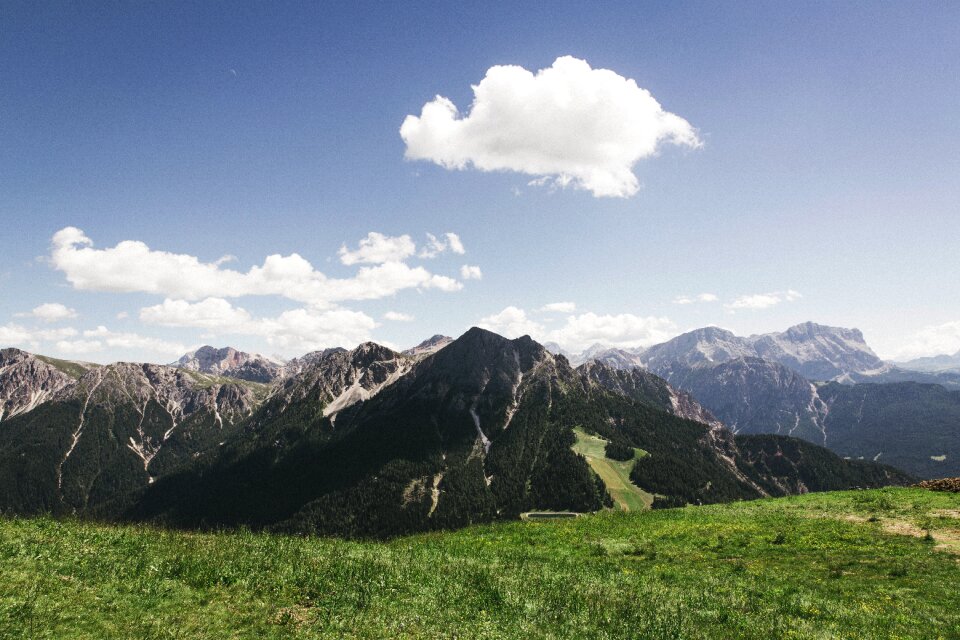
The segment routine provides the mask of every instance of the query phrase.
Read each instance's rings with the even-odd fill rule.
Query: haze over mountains
[[[575,426],[619,446],[643,451],[631,470],[631,482],[664,506],[903,482],[909,477],[891,468],[867,462],[845,461],[819,447],[781,436],[735,436],[692,396],[642,368],[619,369],[594,361],[576,368],[527,337],[511,340],[474,328],[454,341],[437,335],[403,354],[373,343],[314,352],[285,364],[232,349],[203,348],[178,360],[178,367],[124,363],[101,366],[51,361],[16,350],[5,350],[0,386],[8,405],[0,426],[0,508],[19,513],[73,513],[100,518],[149,520],[178,526],[247,525],[305,532],[383,535],[513,517],[528,509],[595,510],[614,503],[589,461],[573,452]]]

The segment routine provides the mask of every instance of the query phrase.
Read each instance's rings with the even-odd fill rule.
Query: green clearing
[[[91,363],[85,363],[63,360],[41,355],[36,355],[38,359],[58,369],[62,372],[75,379],[79,379],[90,370],[101,366]]]
[[[605,457],[605,447],[607,440],[587,432],[580,428],[575,428],[576,442],[573,446],[575,452],[584,456],[594,471],[604,482],[618,509],[626,511],[637,511],[649,509],[653,499],[653,495],[642,490],[631,482],[630,473],[637,458],[647,454],[640,449],[635,449],[635,459],[627,461],[618,461]]]
[[[217,533],[180,532],[49,519],[0,519],[0,638],[477,638],[960,638],[960,557],[947,544],[960,538],[960,496],[912,488],[823,494],[669,510],[626,513],[609,511],[568,520],[505,523],[375,542],[289,537],[247,532]]]

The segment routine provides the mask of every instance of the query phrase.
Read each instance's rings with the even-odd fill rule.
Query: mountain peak
[[[416,357],[422,357],[436,352],[451,343],[453,339],[447,336],[440,334],[436,334],[431,337],[423,341],[417,345],[402,352],[405,355]]]
[[[195,371],[211,375],[236,378],[256,382],[271,382],[280,375],[282,364],[259,354],[251,354],[240,351],[230,346],[218,348],[209,345],[205,345],[192,352],[186,354],[169,366]]]

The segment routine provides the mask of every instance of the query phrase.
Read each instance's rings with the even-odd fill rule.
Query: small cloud
[[[411,322],[415,319],[413,315],[393,311],[389,311],[384,314],[384,319],[388,321],[403,322]]]
[[[351,251],[344,244],[338,252],[341,261],[344,265],[367,264],[382,264],[388,262],[401,262],[415,253],[416,247],[409,235],[394,237],[387,236],[376,232],[370,232],[364,239],[360,240],[358,249]]]
[[[688,296],[684,295],[678,296],[673,300],[673,304],[683,305],[687,305],[695,303],[706,303],[715,302],[719,300],[717,295],[710,293],[702,293],[695,296]]]
[[[124,320],[128,318],[130,314],[126,311],[122,311],[116,314],[116,319],[119,320]]]
[[[15,314],[15,317],[27,317],[37,319],[43,322],[52,323],[75,318],[78,316],[77,312],[73,309],[59,303],[45,303],[36,307],[29,312]]]
[[[420,251],[417,255],[421,258],[430,259],[435,257],[447,251],[460,255],[465,254],[465,249],[460,238],[456,233],[448,232],[439,238],[430,233],[426,234],[428,239],[427,243]]]
[[[724,307],[729,310],[759,310],[769,308],[783,302],[791,302],[803,297],[800,293],[794,290],[790,289],[786,291],[758,294],[744,295],[740,296],[730,303],[725,304]]]
[[[84,340],[65,340],[59,341],[54,345],[61,354],[70,356],[90,354],[102,351],[103,345],[99,340]]]
[[[470,279],[478,280],[482,280],[482,272],[479,266],[463,265],[460,270],[461,277],[465,280],[472,280]]]
[[[544,305],[540,310],[544,312],[561,313],[573,313],[576,309],[576,304],[573,302],[555,302]]]
[[[586,61],[566,55],[556,59],[551,67],[534,72],[515,65],[493,66],[473,89],[474,97],[469,113],[462,114],[450,99],[439,96],[423,105],[420,115],[407,115],[399,131],[406,146],[405,157],[410,160],[427,160],[450,170],[511,171],[532,176],[531,184],[538,186],[570,187],[589,191],[596,197],[630,197],[640,188],[632,167],[641,159],[655,156],[665,143],[696,149],[702,145],[695,129],[682,117],[664,110],[651,93],[632,80],[607,69],[593,69]]]

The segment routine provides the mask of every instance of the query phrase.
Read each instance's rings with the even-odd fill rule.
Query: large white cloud
[[[482,171],[512,171],[539,177],[538,181],[588,190],[598,197],[629,197],[640,188],[632,167],[638,160],[652,156],[665,143],[695,148],[701,144],[695,129],[685,119],[664,110],[650,92],[638,86],[636,82],[607,69],[592,69],[586,61],[567,56],[556,59],[552,66],[534,73],[515,65],[491,67],[478,85],[473,85],[474,99],[468,114],[462,115],[450,100],[440,95],[423,106],[420,116],[407,115],[400,129],[408,160],[428,160],[448,169],[465,169],[471,166]]]
[[[499,313],[480,319],[479,326],[511,338],[528,335],[541,342],[553,342],[570,351],[577,352],[597,343],[615,347],[629,347],[646,346],[667,340],[677,334],[675,325],[669,318],[657,317],[644,317],[631,314],[598,314],[590,312],[567,316],[565,324],[557,329],[549,330],[543,325],[531,319],[524,310],[510,305]]]
[[[414,267],[394,259],[406,250],[394,251],[388,262],[360,268],[352,278],[330,278],[318,271],[305,259],[297,254],[268,256],[261,266],[251,267],[246,273],[222,268],[222,262],[206,263],[193,256],[154,250],[140,241],[124,241],[111,248],[95,249],[91,240],[79,229],[68,226],[54,234],[51,256],[52,265],[65,274],[68,281],[77,289],[98,291],[151,293],[182,300],[197,300],[209,297],[231,298],[254,295],[275,295],[316,306],[328,306],[340,301],[376,299],[392,295],[403,289],[416,288],[456,291],[462,288],[463,284],[450,277],[432,274],[422,267]],[[368,251],[348,259],[355,262],[380,260],[385,254],[376,255],[372,247]]]
[[[144,323],[169,327],[198,328],[208,329],[219,335],[240,335],[260,337],[277,350],[287,355],[298,355],[306,351],[333,346],[350,346],[370,339],[372,330],[378,325],[372,318],[362,312],[340,308],[326,309],[304,308],[285,311],[276,317],[255,318],[248,312],[221,298],[208,298],[195,303],[181,300],[166,300],[160,304],[141,309],[140,318]]]

